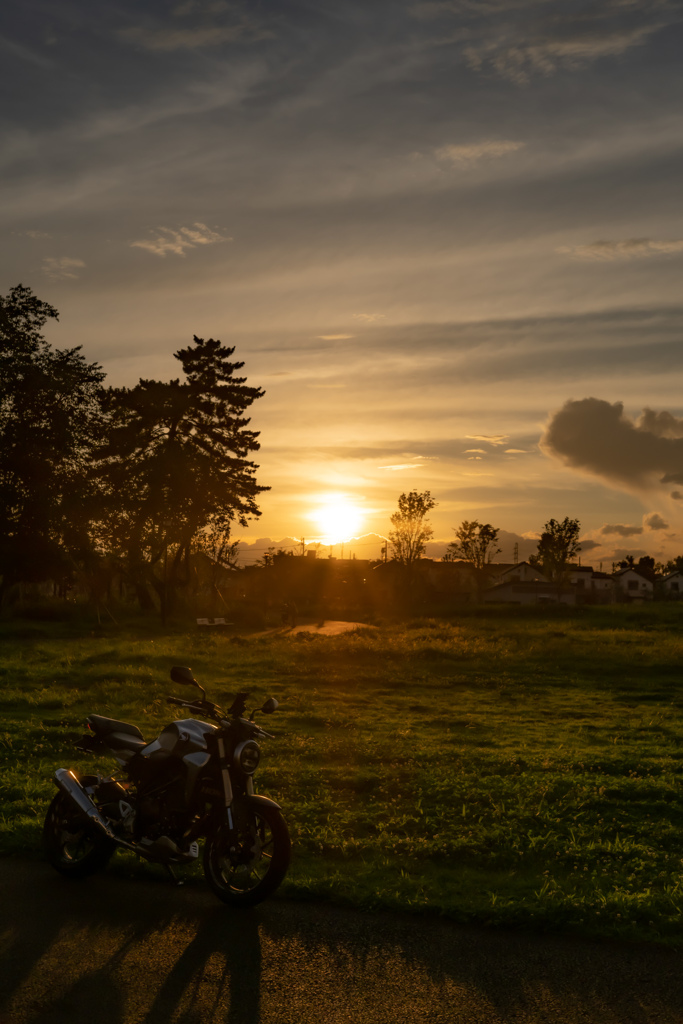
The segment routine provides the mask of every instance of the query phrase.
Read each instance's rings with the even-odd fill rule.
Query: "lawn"
[[[683,808],[680,797],[683,774],[683,604],[638,608],[490,609],[453,621],[421,620],[338,636],[263,636],[176,630],[163,635],[155,624],[89,624],[82,618],[53,623],[18,620],[0,622],[0,853],[39,856],[41,820],[54,788],[50,778],[57,765],[92,769],[93,761],[71,748],[89,711],[135,722],[150,739],[172,715],[162,697],[177,690],[167,677],[171,664],[189,664],[212,698],[222,703],[238,689],[251,690],[255,702],[274,695],[283,705],[267,726],[277,739],[265,742],[256,787],[282,803],[295,843],[293,866],[282,891],[295,898],[327,898],[356,905],[442,913],[460,921],[566,929],[581,933],[680,941],[683,900]]]

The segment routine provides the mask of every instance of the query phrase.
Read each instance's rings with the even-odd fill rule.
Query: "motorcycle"
[[[287,826],[278,803],[254,792],[253,776],[260,759],[259,739],[273,737],[254,722],[256,709],[246,718],[248,693],[238,693],[227,713],[210,701],[188,667],[175,667],[169,673],[175,683],[198,688],[200,696],[188,701],[171,696],[166,701],[211,722],[192,717],[168,724],[154,741],[146,742],[137,726],[93,714],[87,717],[88,733],[75,745],[80,751],[111,754],[122,771],[107,777],[95,774],[79,775],[61,767],[53,777],[59,791],[48,808],[43,831],[44,847],[50,864],[65,877],[82,878],[104,867],[117,848],[129,850],[146,859],[164,865],[173,880],[178,882],[172,867],[197,861],[200,840],[204,840],[203,871],[211,889],[226,904],[244,907],[260,903],[280,885],[289,867],[291,844]],[[258,710],[264,714],[273,714],[279,703],[271,697]]]

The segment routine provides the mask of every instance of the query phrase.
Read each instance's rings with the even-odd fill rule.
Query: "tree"
[[[544,530],[538,543],[537,553],[529,558],[532,564],[539,565],[545,575],[559,584],[564,580],[567,566],[571,561],[581,550],[578,540],[580,531],[580,524],[578,520],[567,517],[561,522],[552,518],[545,525]]]
[[[230,361],[235,349],[213,339],[206,340],[194,336],[194,344],[175,353],[187,379],[164,382],[142,379],[134,389],[112,389],[107,393],[108,439],[99,454],[98,476],[105,494],[102,522],[109,546],[119,550],[142,603],[148,601],[147,586],[151,585],[159,596],[164,621],[169,599],[178,586],[189,583],[192,542],[198,533],[208,527],[227,533],[235,520],[245,527],[248,517],[261,515],[255,500],[267,488],[256,484],[255,472],[258,467],[246,457],[259,449],[258,434],[249,428],[250,420],[242,414],[265,392],[246,385],[246,378],[234,376],[244,363]]]
[[[450,543],[442,560],[449,561],[460,559],[470,562],[478,569],[484,568],[501,549],[492,547],[497,543],[499,530],[490,524],[482,524],[476,520],[472,521],[463,521],[459,527],[454,529],[456,540]]]
[[[421,557],[425,550],[425,543],[433,534],[433,530],[426,518],[429,513],[438,504],[432,499],[430,491],[421,492],[411,491],[409,494],[402,493],[398,500],[398,511],[391,515],[390,520],[393,528],[388,538],[393,550],[393,558],[402,565],[410,566]]]
[[[58,319],[58,310],[34,296],[31,289],[18,284],[6,297],[0,296],[0,575],[0,595],[15,582],[48,579],[67,573],[73,563],[74,549],[83,546],[88,530],[83,515],[88,491],[87,470],[93,450],[99,440],[103,370],[95,363],[88,364],[77,348],[53,351],[40,333],[48,319]]]

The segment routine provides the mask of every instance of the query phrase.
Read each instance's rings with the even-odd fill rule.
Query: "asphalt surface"
[[[178,890],[162,879],[124,878],[110,870],[83,882],[66,881],[43,864],[0,861],[0,1024],[194,1024],[200,1022],[235,1024],[301,1024],[454,1022],[458,1024],[588,1024],[683,1024],[683,953],[654,947],[578,941],[468,928],[403,916],[364,914],[318,904],[293,903],[275,897],[254,910],[237,912],[224,908],[201,884]]]

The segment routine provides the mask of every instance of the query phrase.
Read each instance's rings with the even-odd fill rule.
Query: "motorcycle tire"
[[[276,805],[249,799],[242,813],[235,816],[244,820],[236,831],[225,826],[205,841],[203,867],[207,882],[217,897],[227,904],[237,907],[249,907],[258,904],[278,888],[285,876],[290,863],[291,843],[286,822]]]
[[[66,877],[75,878],[83,878],[103,868],[113,854],[116,844],[94,831],[86,816],[82,814],[64,794],[58,792],[53,799],[47,811],[43,831],[43,845],[48,860],[52,867]]]

